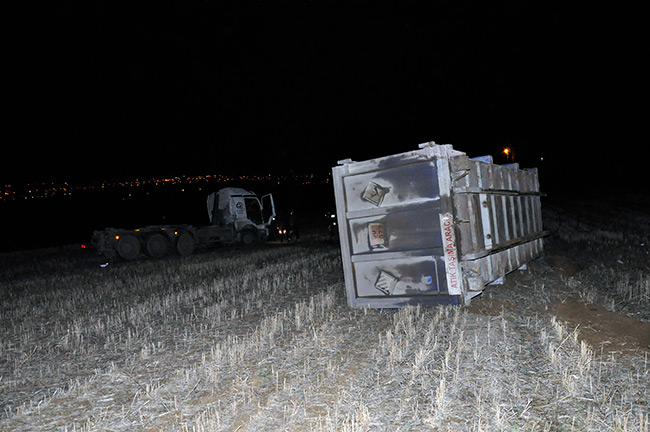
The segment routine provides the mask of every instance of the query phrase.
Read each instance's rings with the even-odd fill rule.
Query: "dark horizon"
[[[148,177],[201,173],[326,172],[341,159],[363,160],[413,150],[422,142],[448,143],[471,156],[493,155],[496,161],[504,146],[515,149],[515,160],[523,167],[551,166],[553,172],[591,175],[589,165],[600,163],[599,148],[630,142],[624,101],[633,59],[627,56],[635,29],[628,25],[626,3],[586,4],[559,2],[533,4],[510,1],[491,4],[468,2],[292,2],[188,2],[176,3],[140,2],[56,3],[31,10],[24,37],[13,44],[15,83],[9,125],[15,132],[6,145],[0,177],[0,183]],[[639,158],[627,157],[624,166],[610,165],[610,171],[633,173]]]

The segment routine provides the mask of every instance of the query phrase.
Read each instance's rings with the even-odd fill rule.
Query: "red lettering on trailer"
[[[460,295],[461,293],[458,263],[453,223],[450,214],[440,214],[443,243],[443,247],[445,259],[448,287],[449,293],[455,295]]]

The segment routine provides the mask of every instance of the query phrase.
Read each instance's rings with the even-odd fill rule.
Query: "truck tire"
[[[119,256],[123,259],[129,261],[134,259],[138,257],[140,253],[141,249],[141,244],[139,240],[135,235],[126,234],[121,236],[117,241],[116,246],[116,250]]]
[[[178,254],[182,256],[187,256],[192,254],[194,250],[195,246],[195,241],[193,235],[186,231],[181,231],[177,236],[175,243],[175,248]]]
[[[249,229],[246,229],[241,231],[240,236],[240,241],[243,246],[248,247],[254,245],[257,241],[257,237],[254,231],[253,231]]]
[[[145,245],[145,250],[148,256],[152,258],[160,258],[165,255],[168,251],[169,247],[169,243],[167,239],[163,234],[159,233],[154,233],[146,238]]]

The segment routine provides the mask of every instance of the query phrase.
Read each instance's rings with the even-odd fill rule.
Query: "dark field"
[[[650,215],[643,200],[620,196],[606,204],[597,200],[548,201],[543,218],[551,233],[545,244],[545,257],[508,276],[504,285],[489,288],[468,307],[411,307],[398,311],[352,310],[346,307],[338,244],[311,235],[292,245],[270,244],[257,249],[221,248],[203,250],[190,257],[170,256],[158,261],[116,262],[102,268],[103,259],[70,246],[0,254],[0,431],[270,431],[650,431]]]

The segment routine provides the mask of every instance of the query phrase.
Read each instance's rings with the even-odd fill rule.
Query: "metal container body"
[[[472,160],[449,145],[421,144],[419,150],[362,162],[343,161],[332,169],[348,305],[355,307],[392,308],[412,304],[430,304],[467,302],[481,291],[486,284],[499,278],[541,253],[541,216],[537,173],[520,170],[515,166],[496,166],[484,157]]]

